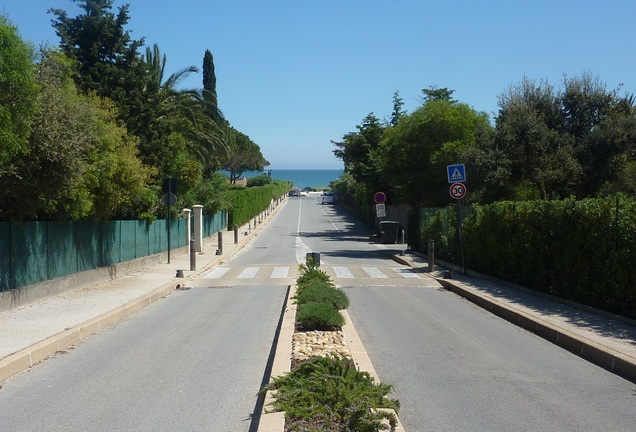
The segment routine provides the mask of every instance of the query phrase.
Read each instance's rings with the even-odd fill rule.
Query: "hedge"
[[[285,195],[292,186],[290,182],[278,181],[274,181],[273,183],[261,186],[228,190],[228,195],[230,199],[230,204],[228,210],[228,229],[245,224],[251,219],[268,208],[273,200],[277,199]]]
[[[622,195],[605,198],[580,200],[508,202],[474,206],[464,212],[463,224],[465,263],[467,268],[540,291],[628,317],[636,319],[636,244],[636,199]],[[422,245],[426,245],[429,238],[435,240],[435,253],[437,258],[461,265],[461,252],[458,239],[458,215],[454,207],[438,210],[434,216],[424,218],[421,228]]]

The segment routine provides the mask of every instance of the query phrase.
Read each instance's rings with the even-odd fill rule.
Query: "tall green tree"
[[[574,139],[576,156],[583,170],[582,180],[576,188],[577,196],[584,197],[596,195],[607,185],[617,181],[621,165],[618,161],[628,150],[636,138],[633,123],[635,119],[632,107],[625,97],[619,96],[620,88],[609,90],[599,77],[585,71],[579,76],[570,78],[564,77],[563,90],[559,95],[565,129]]]
[[[391,116],[390,125],[394,126],[397,124],[401,116],[405,114],[405,111],[401,110],[404,104],[403,100],[400,96],[398,91],[396,91],[393,96],[393,110]]]
[[[428,89],[421,89],[424,96],[424,102],[433,101],[439,101],[437,100],[445,101],[451,103],[458,102],[451,97],[455,90],[451,90],[445,87],[441,88],[437,88],[430,85]]]
[[[219,126],[224,120],[223,115],[219,108],[218,101],[218,96],[216,87],[217,85],[217,78],[216,78],[214,61],[212,53],[206,49],[203,61],[203,97],[205,104],[205,111]]]
[[[178,86],[191,74],[199,72],[196,66],[187,66],[166,77],[165,67],[167,59],[165,54],[161,53],[156,43],[152,48],[146,48],[146,60],[154,86],[159,87],[156,117],[151,123],[151,135],[144,145],[144,154],[149,164],[159,167],[163,176],[182,178],[186,182],[180,182],[183,186],[196,184],[196,173],[207,167],[218,165],[218,159],[223,157],[227,151],[221,127],[206,112],[206,100],[198,89],[183,89]]]
[[[41,90],[28,143],[29,155],[18,155],[0,168],[0,217],[13,220],[59,219],[64,220],[91,219],[107,220],[112,217],[137,217],[149,208],[147,183],[150,176],[150,170],[142,164],[137,155],[137,138],[128,134],[125,129],[117,125],[116,110],[111,103],[93,94],[86,96],[77,91],[71,75],[72,62],[56,51],[43,51],[38,66],[38,83]]]
[[[341,142],[331,142],[337,147],[333,151],[334,155],[344,162],[345,171],[349,173],[356,181],[364,183],[373,183],[377,177],[371,158],[371,154],[379,145],[383,135],[385,127],[373,113],[369,113],[363,120],[361,124],[356,126],[358,132],[351,132],[346,134]]]
[[[149,124],[155,115],[151,108],[156,104],[155,96],[159,89],[152,80],[147,70],[146,65],[139,51],[144,43],[144,38],[135,40],[125,28],[129,21],[129,4],[119,7],[116,14],[112,13],[113,0],[71,0],[83,10],[77,17],[69,17],[64,10],[52,8],[48,11],[56,16],[52,21],[53,26],[60,39],[60,47],[67,56],[75,61],[77,69],[74,78],[80,90],[84,92],[95,91],[100,97],[107,97],[116,102],[120,117],[125,123],[130,131],[141,137],[145,136]]]
[[[564,78],[562,89],[557,89],[545,81],[537,82],[524,77],[520,83],[512,86],[498,98],[500,108],[496,121],[496,129],[493,148],[485,151],[497,156],[496,166],[492,166],[488,180],[490,200],[497,199],[561,198],[574,195],[578,198],[596,196],[607,191],[628,191],[622,177],[628,171],[633,159],[631,151],[635,138],[633,98],[619,96],[619,89],[607,90],[606,85],[589,73],[583,73],[580,77]]]
[[[0,165],[16,154],[26,150],[31,127],[32,116],[35,109],[38,88],[35,79],[34,57],[33,50],[21,39],[15,26],[10,23],[7,18],[0,16]]]
[[[464,152],[483,136],[487,136],[490,127],[486,114],[477,112],[465,104],[436,99],[427,101],[410,115],[402,117],[396,126],[387,129],[377,149],[373,151],[371,157],[381,179],[391,186],[398,202],[408,203],[413,206],[441,206],[449,202],[446,166],[463,160]]]
[[[230,183],[234,184],[237,179],[245,172],[250,171],[261,171],[270,164],[263,156],[259,146],[246,135],[230,126],[229,126],[225,134],[227,140],[228,152],[227,157],[222,162],[221,167],[230,173]]]

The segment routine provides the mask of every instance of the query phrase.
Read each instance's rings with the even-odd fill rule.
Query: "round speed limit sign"
[[[467,190],[465,185],[462,183],[454,183],[450,185],[449,192],[451,197],[455,199],[459,199],[463,198],[466,194]]]

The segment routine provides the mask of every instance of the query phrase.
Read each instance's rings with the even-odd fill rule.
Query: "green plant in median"
[[[304,330],[331,330],[342,327],[345,323],[345,320],[339,310],[335,309],[328,303],[314,302],[301,304],[297,308],[296,319],[297,325]]]
[[[308,259],[306,265],[300,264],[299,268],[301,275],[298,277],[297,282],[298,290],[302,290],[306,286],[312,283],[317,282],[322,282],[329,285],[329,286],[334,287],[334,285],[330,278],[324,271],[320,269],[314,264],[312,259]]]
[[[375,412],[375,408],[391,408],[398,411],[400,401],[386,397],[392,391],[392,386],[380,383],[376,384],[368,372],[358,371],[351,360],[334,357],[313,357],[287,375],[276,378],[268,385],[262,389],[261,393],[271,390],[277,390],[275,400],[272,404],[276,411],[285,411],[288,430],[328,430],[370,432],[385,430],[382,420],[388,420],[391,430],[395,429],[397,420],[393,413],[383,411]],[[307,424],[311,425],[311,429],[307,429]]]
[[[298,305],[314,302],[326,303],[333,307],[335,310],[348,309],[350,302],[348,296],[341,290],[321,281],[314,281],[304,286],[296,295],[296,301]]]

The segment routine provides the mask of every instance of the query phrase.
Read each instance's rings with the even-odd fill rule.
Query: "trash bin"
[[[398,235],[399,223],[396,221],[381,221],[380,223],[381,233],[381,237],[382,243],[397,243],[398,239]]]

